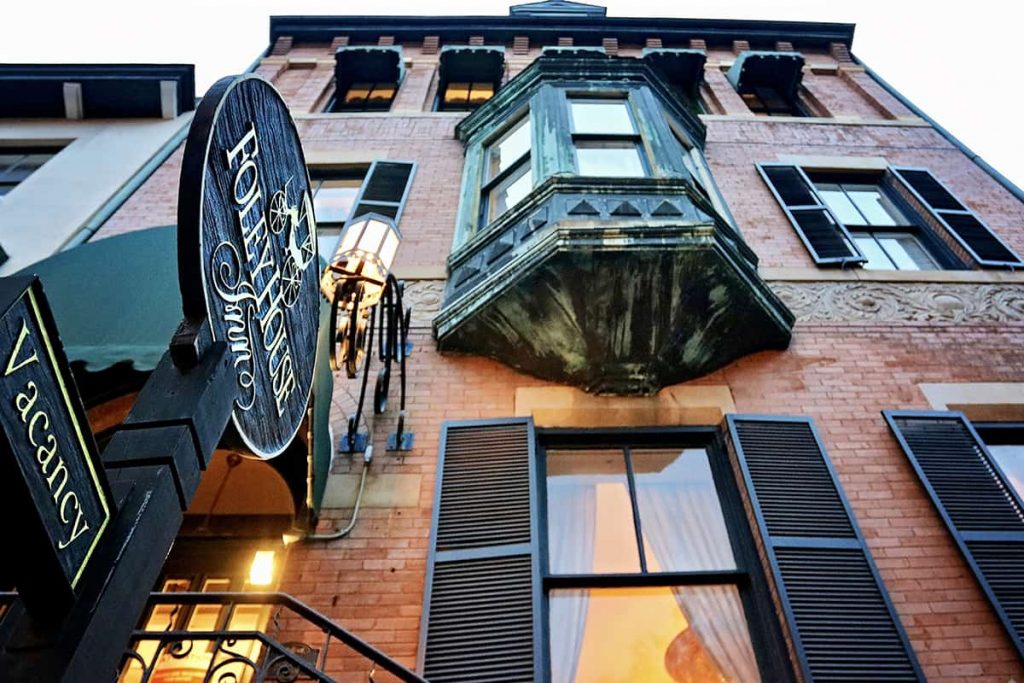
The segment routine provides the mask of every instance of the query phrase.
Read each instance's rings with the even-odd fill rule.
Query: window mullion
[[[643,545],[643,538],[635,480],[631,454],[631,448],[627,446],[623,450],[625,460],[627,477],[631,506],[633,514],[634,527],[639,556],[641,573],[645,574],[648,573],[646,558]]]

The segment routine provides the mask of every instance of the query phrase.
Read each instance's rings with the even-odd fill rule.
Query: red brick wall
[[[1024,382],[1024,325],[800,324],[788,351],[754,354],[693,383],[729,385],[739,412],[809,415],[815,419],[899,614],[930,681],[997,681],[1024,680],[1022,664],[880,415],[882,409],[928,408],[917,384],[924,382]],[[382,440],[394,427],[395,408],[376,420],[377,452],[372,471],[421,475],[418,502],[407,507],[363,509],[352,535],[340,541],[301,543],[291,548],[280,587],[411,666],[416,658],[441,422],[445,420],[512,416],[515,388],[545,384],[485,358],[438,355],[427,327],[416,328],[410,367],[408,428],[416,434],[416,449],[404,456],[385,453]],[[883,157],[893,164],[927,166],[1017,250],[1024,253],[1024,206],[941,137],[926,127],[902,125],[848,125],[712,118],[708,122],[708,160],[749,245],[760,255],[762,267],[814,267],[806,251],[753,166],[756,162],[777,160],[779,155]],[[332,115],[297,120],[308,153],[336,153],[350,163],[382,158],[418,161],[419,167],[402,223],[405,240],[398,258],[401,266],[443,267],[450,248],[463,166],[462,147],[453,137],[458,115],[410,113],[429,109],[433,69],[409,48],[415,65],[399,98],[403,115]],[[809,76],[806,86],[833,115],[888,118],[909,113],[862,74]],[[173,222],[180,150],[101,228],[99,238],[130,230]],[[322,97],[331,76],[329,65],[280,72],[274,82],[298,113],[309,111]],[[746,113],[742,102],[716,69],[707,79],[730,113]],[[353,409],[354,383],[338,381],[335,400],[336,433]],[[329,672],[346,680],[365,680],[365,663],[339,657],[330,661]],[[296,45],[291,56],[331,58],[326,45]],[[323,529],[345,525],[351,509],[324,510]],[[334,471],[359,473],[361,461],[339,454]],[[708,58],[728,62],[736,55],[717,49]],[[831,57],[817,53],[808,62],[835,63]],[[620,54],[635,54],[636,47],[623,45]]]

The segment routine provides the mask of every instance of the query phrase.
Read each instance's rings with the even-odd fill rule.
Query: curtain
[[[556,476],[548,480],[548,541],[551,572],[559,574],[584,574],[592,571],[596,520],[596,490],[594,485],[575,482],[559,482]],[[551,652],[552,683],[572,683],[575,679],[584,637],[589,591],[585,589],[554,590],[550,597],[549,621]]]
[[[719,502],[713,483],[645,482],[638,476],[638,502],[645,537],[663,571],[698,571],[736,568]],[[680,609],[723,675],[730,681],[741,683],[760,680],[757,664],[738,591],[732,586],[675,587],[674,593]]]

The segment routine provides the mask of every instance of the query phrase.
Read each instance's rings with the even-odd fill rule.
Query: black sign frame
[[[178,240],[179,280],[185,316],[189,321],[207,321],[215,341],[227,341],[237,376],[238,393],[231,422],[245,449],[264,460],[282,454],[299,432],[311,397],[319,320],[319,260],[311,186],[297,128],[282,97],[270,83],[253,74],[225,77],[213,85],[197,109],[184,149],[178,204]],[[275,335],[286,339],[275,345]],[[275,307],[288,310],[279,315]]]
[[[22,556],[6,567],[27,607],[35,614],[46,616],[62,613],[72,605],[83,578],[117,511],[96,443],[41,283],[33,276],[0,279],[0,404],[0,487],[3,513],[13,534],[7,539],[9,551]],[[88,546],[75,546],[77,539],[91,530]],[[83,519],[87,508],[100,515],[99,521]],[[62,526],[71,523],[70,535],[61,541]]]

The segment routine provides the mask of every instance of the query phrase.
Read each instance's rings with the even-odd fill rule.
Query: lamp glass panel
[[[379,256],[382,264],[386,270],[390,271],[395,256],[400,243],[400,238],[394,230],[390,230],[385,237]]]

